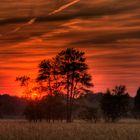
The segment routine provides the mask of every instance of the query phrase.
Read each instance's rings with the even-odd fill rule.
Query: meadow
[[[133,121],[129,121],[114,123],[98,123],[96,124],[88,122],[75,122],[70,124],[62,123],[54,122],[56,123],[50,123],[50,124],[45,122],[39,123],[30,123],[26,121],[21,120],[17,121],[13,120],[3,120],[1,121],[0,122],[0,140],[140,140],[140,123]]]

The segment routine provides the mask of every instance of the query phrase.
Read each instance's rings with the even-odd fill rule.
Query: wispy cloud
[[[48,14],[50,16],[60,12],[63,10],[64,10],[69,7],[81,1],[79,0],[75,0],[67,4],[60,7],[59,9],[55,10],[52,12]]]
[[[4,34],[0,34],[0,37],[4,35],[15,33],[22,29],[23,28],[30,25],[34,24],[38,18],[35,17],[31,19],[26,23],[24,23],[24,24],[17,27],[11,31],[8,32]],[[60,12],[73,5],[79,2],[81,0],[75,0],[69,3],[64,5],[57,9],[52,12],[49,13],[48,16],[51,16],[56,14]]]
[[[134,95],[137,88],[140,84],[140,51],[139,53],[140,45],[140,0],[130,0],[126,1],[118,0],[69,0],[63,0],[59,1],[53,0],[51,1],[41,0],[39,4],[31,3],[31,9],[28,4],[22,1],[13,0],[21,6],[17,9],[13,2],[7,4],[6,0],[1,0],[0,3],[0,42],[1,45],[0,50],[0,76],[0,84],[4,92],[7,91],[5,87],[9,86],[8,90],[12,92],[16,92],[17,87],[14,81],[16,75],[29,74],[34,75],[37,71],[33,71],[37,66],[39,61],[43,59],[52,57],[59,51],[67,47],[72,47],[77,48],[86,52],[87,62],[90,68],[90,72],[93,76],[95,88],[96,91],[102,90],[106,90],[109,86],[110,88],[117,84],[126,84],[130,93]]]

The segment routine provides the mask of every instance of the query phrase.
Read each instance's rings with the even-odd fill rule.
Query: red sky
[[[90,68],[90,72],[93,76],[94,90],[95,92],[100,91],[104,91],[108,88],[112,88],[116,85],[122,84],[126,85],[129,93],[134,96],[137,89],[140,85],[140,12],[140,0],[129,0],[125,1],[119,0],[74,0],[76,1],[68,0],[21,0],[23,1],[15,0],[1,0],[0,3],[0,93],[8,93],[14,95],[19,95],[21,91],[18,85],[15,81],[15,77],[25,74],[32,76],[36,74],[38,63],[43,59],[52,57],[58,52],[67,47],[77,48],[86,52],[87,62]]]

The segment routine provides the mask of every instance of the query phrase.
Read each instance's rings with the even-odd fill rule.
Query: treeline
[[[124,117],[132,117],[139,118],[140,98],[139,89],[134,101],[128,94],[124,85],[116,86],[113,90],[109,90],[105,93],[97,94],[93,94],[91,88],[93,88],[92,77],[87,70],[89,69],[86,60],[85,53],[81,51],[72,48],[68,48],[61,51],[53,58],[44,60],[39,63],[37,77],[33,78],[26,76],[21,76],[16,78],[16,81],[20,82],[20,85],[23,89],[23,93],[26,101],[26,105],[24,109],[23,114],[29,121],[33,121],[35,122],[43,120],[43,119],[49,122],[57,120],[61,121],[66,120],[66,122],[71,122],[75,119],[79,119],[88,120],[96,122],[103,118],[106,122],[114,122]]]
[[[73,115],[72,120],[77,119],[88,121],[97,122],[101,120],[103,120],[106,122],[115,122],[123,118],[127,118],[140,119],[140,88],[138,89],[135,97],[130,97],[126,90],[125,86],[116,86],[112,91],[108,90],[107,91],[106,93],[96,93],[96,94],[91,92],[86,94],[81,95],[77,98],[74,100],[73,111]],[[40,100],[28,100],[16,97],[8,96],[10,95],[1,95],[0,98],[0,117],[3,118],[25,118],[30,121],[36,122],[39,121],[46,120],[47,122],[62,121],[66,120],[66,95],[61,95],[51,96],[49,95],[45,96]]]
[[[14,96],[11,96],[7,94],[2,94],[4,95],[0,95],[0,116],[1,120],[3,118],[20,118],[24,117],[23,113],[25,110],[26,105],[27,107],[28,101],[25,99]]]
[[[108,89],[106,93],[101,93],[95,94],[91,92],[89,92],[86,94],[81,95],[77,98],[74,99],[73,104],[72,121],[75,119],[88,121],[95,122],[95,123],[101,120],[103,120],[106,122],[116,122],[120,120],[120,119],[127,118],[140,119],[140,87],[138,90],[135,97],[134,98],[130,97],[126,90],[126,87],[122,85],[119,86],[116,86],[113,90],[109,90]],[[34,101],[33,101],[29,104],[25,110],[26,110],[26,115],[25,113],[26,118],[30,121],[34,121],[35,122],[43,120],[43,119],[49,122],[54,122],[55,120],[60,121],[67,120],[67,113],[66,109],[67,105],[66,100],[67,97],[64,95],[57,95],[53,96],[47,95],[39,101],[38,102]]]
[[[88,65],[86,64],[86,60],[85,53],[81,51],[72,48],[68,48],[64,50],[63,50],[57,54],[54,58],[41,61],[38,68],[38,74],[35,79],[31,79],[30,77],[26,76],[17,77],[16,81],[19,81],[21,85],[24,89],[24,93],[27,97],[31,99],[36,97],[40,100],[44,100],[42,98],[42,97],[46,96],[48,101],[49,100],[48,98],[56,100],[55,99],[55,97],[60,97],[65,95],[65,107],[66,121],[68,122],[72,122],[73,111],[74,101],[77,98],[82,94],[83,94],[90,89],[89,88],[93,87],[91,75],[88,72]],[[53,116],[52,112],[51,110],[55,110],[56,107],[52,106],[50,106],[45,110],[49,111],[50,109],[50,114],[46,116],[49,118]],[[30,106],[32,105],[34,109],[34,105],[32,102]],[[52,105],[55,101],[51,101]],[[37,107],[40,106],[40,102]],[[34,114],[34,112],[31,113]],[[47,104],[49,103],[44,103]]]

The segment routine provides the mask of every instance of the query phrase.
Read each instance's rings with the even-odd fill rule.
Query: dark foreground
[[[45,122],[39,123],[33,124],[35,123],[29,123],[25,121],[4,120],[0,121],[0,140],[140,140],[140,123],[138,122],[129,120],[113,124],[101,123],[94,124],[94,123],[79,122],[71,123],[73,124],[59,123],[54,123],[49,124]]]

